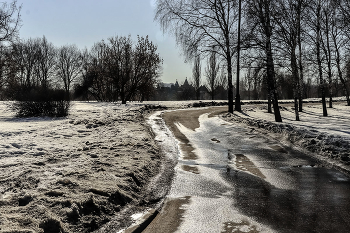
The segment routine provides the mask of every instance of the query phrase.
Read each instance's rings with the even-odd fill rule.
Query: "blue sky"
[[[190,77],[192,73],[190,64],[184,63],[184,59],[180,54],[180,49],[176,45],[174,38],[168,35],[164,36],[157,22],[154,22],[154,4],[155,0],[18,0],[18,4],[22,4],[22,26],[20,30],[20,37],[25,39],[31,37],[33,38],[45,35],[48,40],[57,46],[68,44],[75,44],[80,48],[90,48],[94,43],[112,36],[126,36],[130,34],[136,41],[137,35],[144,36],[149,35],[149,38],[157,45],[160,56],[164,59],[162,79],[166,83],[178,81],[183,82],[186,77]]]

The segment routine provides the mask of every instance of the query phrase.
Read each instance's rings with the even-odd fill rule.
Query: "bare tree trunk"
[[[271,47],[271,43],[269,39],[268,38],[267,47],[267,75],[268,83],[270,91],[270,95],[272,99],[274,112],[276,122],[282,122],[278,101],[278,95],[277,91],[275,87],[275,78],[274,65]]]
[[[302,5],[301,7],[302,0],[299,0],[298,3],[298,13],[297,11],[298,17],[298,34],[297,39],[298,37],[299,58],[299,79],[300,77],[299,84],[299,112],[302,112],[303,110],[303,99],[304,81],[303,69],[302,56],[302,45],[301,36],[302,38],[301,31],[301,15]]]
[[[303,67],[302,60],[301,42],[300,40],[299,45],[299,78],[300,76],[299,85],[299,112],[302,112],[303,110],[303,101],[304,83]]]
[[[333,86],[332,78],[332,74],[331,53],[330,43],[329,34],[329,23],[328,12],[326,12],[325,15],[325,23],[326,43],[325,52],[327,55],[327,66],[328,70],[327,74],[328,76],[329,94],[329,108],[332,108],[332,104],[333,90],[332,86]]]
[[[241,26],[241,0],[239,0],[239,10],[238,27],[238,35],[237,52],[237,73],[236,90],[235,106],[235,110],[237,111],[241,111],[240,92],[239,86],[240,66],[240,54],[241,44],[240,46],[241,40],[240,42],[241,32],[240,28]]]
[[[326,104],[325,93],[324,86],[323,73],[322,69],[321,52],[321,28],[321,23],[320,25],[321,17],[321,7],[318,3],[316,15],[317,16],[316,31],[316,50],[318,67],[319,73],[319,77],[321,92],[322,100],[323,116],[328,116]]]
[[[300,121],[299,115],[298,102],[299,92],[300,94],[299,87],[299,78],[297,65],[296,56],[295,52],[296,46],[293,46],[291,53],[291,63],[292,73],[294,81],[293,83],[294,89],[293,87],[294,97],[294,105],[295,117],[296,121]]]
[[[227,63],[228,81],[228,111],[231,113],[233,113],[234,110],[233,105],[233,93],[232,76],[232,65],[231,56],[228,56],[227,59]]]
[[[193,77],[192,75],[193,81],[193,86],[195,89],[196,99],[199,100],[200,98],[200,92],[201,74],[201,63],[199,55],[198,54],[195,58],[194,62],[193,71]]]
[[[275,87],[275,76],[274,65],[272,49],[271,39],[272,29],[270,19],[270,9],[269,2],[265,2],[264,5],[266,17],[265,18],[266,21],[264,31],[265,31],[266,41],[265,48],[267,64],[267,75],[268,85],[270,90],[269,92],[271,96],[273,104],[274,113],[276,122],[282,122],[278,101],[278,95],[277,91]]]
[[[336,49],[335,48],[336,54],[336,61],[338,73],[339,78],[343,86],[343,89],[346,95],[347,103],[348,106],[350,106],[350,100],[349,95],[350,95],[348,87],[346,81],[344,80],[340,64],[340,53],[338,48],[337,45],[335,45]]]

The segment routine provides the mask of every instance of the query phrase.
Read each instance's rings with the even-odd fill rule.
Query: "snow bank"
[[[241,112],[226,113],[221,116],[224,120],[242,123],[261,129],[265,132],[272,133],[279,139],[284,139],[314,154],[319,155],[333,163],[338,163],[340,167],[349,170],[350,160],[350,106],[345,106],[344,102],[335,103],[332,109],[328,108],[329,117],[322,117],[322,104],[304,104],[304,110],[300,114],[300,121],[295,121],[294,108],[290,105],[282,105],[281,112],[283,123],[278,123],[274,122],[274,115],[267,113],[267,107],[262,105],[257,105],[245,106]]]

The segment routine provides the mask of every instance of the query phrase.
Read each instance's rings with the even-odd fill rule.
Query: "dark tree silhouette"
[[[220,68],[217,59],[216,53],[214,50],[207,61],[207,65],[205,69],[206,82],[206,86],[209,91],[209,92],[211,95],[211,99],[214,100],[215,96],[217,87],[218,89],[219,83],[219,76],[218,78]]]
[[[309,17],[308,25],[310,29],[309,34],[310,39],[313,43],[312,47],[313,47],[316,54],[315,62],[317,65],[321,95],[322,100],[323,116],[327,116],[328,115],[327,111],[325,94],[326,96],[325,87],[325,82],[323,76],[323,71],[322,40],[322,25],[323,9],[322,11],[323,5],[323,1],[319,0],[312,0],[308,7]]]
[[[192,71],[192,85],[194,88],[196,95],[196,99],[198,100],[200,99],[200,95],[201,79],[201,62],[199,54],[194,60],[194,63]]]
[[[77,78],[80,73],[82,64],[81,62],[82,58],[81,53],[77,47],[76,45],[67,45],[60,47],[58,50],[58,55],[56,67],[58,77],[59,77],[63,84],[66,92],[66,98],[69,99],[71,85]]]
[[[158,0],[155,19],[161,24],[162,29],[175,35],[177,42],[182,48],[185,54],[188,59],[193,59],[198,53],[207,55],[211,53],[213,46],[218,48],[217,52],[226,62],[228,86],[228,92],[229,112],[233,112],[233,96],[232,73],[232,67],[233,57],[235,53],[237,41],[236,36],[238,14],[238,2],[234,0],[229,1],[225,0],[186,0],[182,1],[170,0]]]
[[[250,41],[250,46],[251,46],[263,52],[265,56],[266,69],[267,79],[267,83],[269,95],[269,99],[272,99],[275,118],[275,122],[282,122],[282,120],[278,103],[278,93],[276,88],[275,79],[275,71],[273,53],[272,43],[273,37],[273,0],[248,0],[247,3],[246,22],[249,29],[245,39]]]

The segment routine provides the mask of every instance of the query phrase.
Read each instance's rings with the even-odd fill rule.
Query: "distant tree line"
[[[273,105],[276,121],[282,121],[279,111],[278,98],[294,98],[296,120],[299,120],[299,113],[302,109],[302,99],[310,96],[314,91],[316,84],[318,96],[322,98],[323,115],[327,117],[326,96],[329,97],[329,107],[332,107],[332,97],[336,95],[345,95],[347,99],[347,104],[350,105],[349,91],[350,67],[349,53],[350,25],[350,2],[346,0],[205,0],[158,0],[155,19],[159,22],[162,28],[175,36],[177,42],[181,47],[187,60],[195,61],[199,57],[208,59],[206,63],[212,72],[206,72],[212,81],[217,73],[215,67],[212,63],[214,53],[220,67],[225,67],[226,71],[229,108],[229,112],[233,111],[233,99],[234,85],[232,80],[237,62],[238,49],[241,48],[242,60],[240,66],[242,76],[237,79],[239,85],[243,87],[242,92],[248,94],[249,98],[268,98],[268,109],[271,113]],[[241,30],[238,32],[238,23],[241,14]],[[238,42],[239,32],[241,36]]]
[[[42,96],[40,93],[54,92],[69,100],[73,91],[75,98],[94,99],[100,101],[116,101],[121,100],[124,104],[127,101],[148,99],[153,92],[161,70],[162,60],[157,52],[157,47],[146,37],[139,37],[135,44],[130,37],[115,37],[109,38],[107,43],[103,41],[96,43],[91,49],[79,50],[76,45],[68,45],[56,47],[44,37],[32,39],[13,41],[10,45],[1,47],[0,62],[0,91],[2,99],[25,100],[33,93]]]

